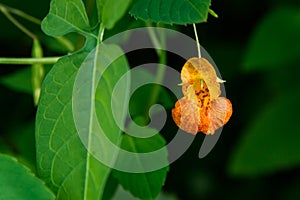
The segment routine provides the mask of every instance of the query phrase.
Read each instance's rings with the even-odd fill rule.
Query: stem
[[[71,52],[75,50],[75,46],[73,45],[71,41],[66,38],[62,36],[58,37],[53,38],[59,43],[68,49],[69,52]]]
[[[22,11],[5,5],[0,3],[0,11],[15,25],[24,32],[19,26],[20,26],[24,29],[31,34],[31,38],[36,36],[28,30],[22,25],[12,16],[9,14],[12,13],[29,21],[38,25],[41,25],[41,20],[30,15]],[[57,41],[58,42],[67,48],[70,52],[74,51],[75,48],[73,44],[66,38],[62,36],[60,37],[55,37],[55,38]],[[17,22],[18,25],[16,25]],[[16,23],[14,23],[15,21]]]
[[[151,40],[154,45],[157,54],[159,58],[159,63],[163,65],[165,65],[167,62],[167,56],[166,51],[165,51],[161,49],[165,49],[165,34],[162,30],[162,32],[160,32],[160,41],[157,37],[157,36],[153,30],[154,29],[149,28],[148,30],[150,37]],[[160,87],[159,85],[155,85],[152,90],[151,96],[148,103],[149,106],[153,104],[157,101],[158,95],[159,95]],[[154,81],[158,84],[161,84],[164,78],[165,72],[165,67],[158,67],[156,76]]]
[[[98,40],[97,34],[96,36],[95,34],[88,32],[84,31],[77,29],[77,30],[85,36],[88,36]]]
[[[99,33],[98,44],[102,43],[105,29],[104,25],[101,23],[100,26]]]
[[[90,163],[92,158],[91,151],[91,142],[92,144],[90,133],[91,135],[93,124],[93,120],[92,120],[89,122],[88,131],[89,134],[88,139],[87,150],[86,154],[87,158],[86,167],[85,179],[84,188],[84,200],[88,199],[87,198],[87,194],[89,193],[89,180],[91,175],[90,174],[88,169],[90,169]],[[96,76],[97,70],[96,68],[97,62],[99,58],[99,49],[97,45],[95,52],[93,61],[94,66],[92,70],[93,70],[91,75],[92,85],[90,89],[91,94],[93,94],[92,97],[91,99],[90,97],[90,114],[89,118],[91,119],[93,118],[93,113],[95,112],[94,107],[95,109],[95,90],[96,86],[95,84],[96,80]],[[105,28],[102,24],[100,24],[98,36],[97,40],[98,44],[102,43],[103,37],[104,32]]]
[[[53,64],[57,62],[57,60],[61,57],[52,57],[34,58],[7,58],[3,57],[1,58],[0,59],[0,64],[14,64],[23,65],[40,64]]]
[[[0,9],[5,9],[9,12],[21,17],[38,25],[42,24],[41,23],[41,20],[30,15],[18,9],[13,8],[0,3]]]
[[[196,26],[194,23],[193,25],[195,36],[197,47],[198,53],[198,57],[201,58],[201,54],[200,45],[197,32]]]
[[[158,57],[160,53],[162,48],[161,49],[161,45],[155,33],[152,28],[148,28],[148,33],[149,31],[150,38],[153,44],[158,55]],[[147,23],[148,26],[151,26],[151,24]]]
[[[164,67],[159,67],[158,70],[156,77],[156,79],[155,79],[157,83],[162,83],[163,79],[164,79],[165,69]],[[159,55],[158,53],[159,59],[159,63],[163,65],[167,64],[167,56],[166,51],[162,50],[160,50]],[[165,42],[166,44],[165,37],[165,32],[161,31],[163,32],[160,32],[160,35],[161,49],[166,49],[165,48]]]
[[[9,12],[7,8],[2,6],[1,8],[0,6],[0,10],[8,19],[10,21],[18,28],[27,35],[34,40],[35,39],[37,39],[36,35],[34,34],[25,27],[14,18]]]

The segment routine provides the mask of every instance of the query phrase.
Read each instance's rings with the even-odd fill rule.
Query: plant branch
[[[104,25],[101,23],[100,26],[99,31],[98,44],[102,43],[105,29]]]
[[[57,60],[61,57],[52,57],[34,58],[7,58],[3,57],[1,58],[0,59],[0,64],[14,64],[23,65],[40,64],[53,64],[57,62]]]
[[[68,49],[69,52],[71,52],[75,50],[75,47],[71,41],[66,38],[62,36],[57,37],[53,38],[59,43]]]
[[[150,37],[151,40],[154,45],[156,52],[159,58],[159,64],[164,65],[167,63],[167,58],[166,51],[162,50],[165,49],[165,35],[164,31],[161,31],[159,36],[159,40],[153,29],[149,28],[148,30]],[[153,88],[150,99],[148,103],[148,105],[151,105],[155,103],[156,102],[159,95],[160,86],[156,85]],[[156,76],[154,81],[158,84],[161,84],[163,81],[165,73],[165,67],[158,67]]]
[[[11,13],[12,13],[25,19],[38,25],[42,24],[41,23],[41,20],[30,15],[18,9],[13,8],[0,3],[0,9],[4,9],[3,8],[10,12]]]
[[[1,6],[0,9],[1,12],[6,16],[9,21],[10,21],[18,28],[28,36],[34,40],[35,39],[37,39],[36,35],[34,34],[30,31],[24,26],[15,19],[10,13],[6,7]]]
[[[25,31],[21,29],[24,29],[28,32],[30,32],[31,36],[30,37],[32,38],[33,34],[36,38],[35,34],[32,33],[28,30],[22,25],[12,16],[9,14],[11,13],[23,18],[31,22],[40,26],[41,24],[41,20],[30,15],[18,9],[16,9],[0,3],[0,11],[15,25],[24,32]],[[71,53],[72,50],[73,52],[75,48],[73,44],[66,38],[62,36],[60,37],[55,37],[54,39],[58,40],[56,41],[58,42],[67,48]],[[17,23],[14,23],[15,22]],[[21,28],[20,27],[21,25]]]
[[[159,56],[160,53],[162,48],[160,42],[157,37],[153,29],[152,28],[148,28],[148,32],[151,40],[154,46],[158,56]],[[148,26],[151,26],[151,24],[147,23]]]

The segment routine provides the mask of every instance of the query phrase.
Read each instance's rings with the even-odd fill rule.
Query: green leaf
[[[0,199],[11,200],[16,200],[14,199],[23,200],[33,200],[31,199],[40,200],[48,200],[55,199],[55,197],[51,191],[47,188],[41,180],[37,178],[30,172],[28,168],[17,162],[18,161],[14,158],[6,155],[0,154]]]
[[[161,190],[164,184],[169,167],[165,167],[158,170],[149,172],[141,173],[130,173],[114,170],[113,171],[113,175],[118,179],[120,184],[124,187],[125,190],[129,190],[133,195],[142,199],[155,199]],[[154,151],[160,148],[164,148],[166,143],[164,138],[159,134],[153,136],[148,138],[138,138],[127,135],[123,135],[121,147],[126,150],[132,152],[136,153],[145,153]],[[161,160],[152,160],[149,162],[167,162],[167,151],[165,148],[165,153],[164,157],[165,161]],[[142,166],[146,164],[139,160],[139,154],[137,154],[136,158],[136,162]],[[150,131],[150,127],[148,131],[153,133],[153,129]]]
[[[294,95],[282,94],[281,98],[279,98],[274,102],[269,104],[262,113],[260,113],[244,132],[243,136],[234,151],[232,157],[229,167],[229,171],[232,175],[239,176],[255,176],[272,173],[276,171],[297,166],[300,166],[300,147],[299,143],[300,139],[299,130],[297,126],[299,122],[299,116],[300,110],[298,105],[300,96],[298,94]]]
[[[265,16],[254,31],[249,43],[244,61],[244,65],[246,70],[264,69],[273,69],[277,67],[283,66],[288,66],[289,63],[299,59],[300,53],[300,42],[299,38],[300,32],[300,9],[296,7],[282,7],[273,10]]]
[[[69,198],[79,199],[83,197],[84,180],[86,157],[86,151],[79,138],[77,135],[74,123],[72,119],[72,109],[71,104],[72,92],[75,76],[79,66],[87,55],[86,53],[78,53],[73,55],[61,58],[53,67],[46,77],[43,84],[41,95],[36,118],[36,137],[37,159],[37,167],[40,175],[46,182],[57,194],[57,199],[62,199],[71,188],[77,188]]]
[[[112,99],[111,95],[113,87],[117,80],[128,70],[127,61],[122,57],[108,67],[98,86],[94,75],[102,70],[103,62],[108,62],[113,60],[115,54],[122,55],[121,50],[116,46],[110,45],[105,48],[100,48],[100,57],[91,55],[85,63],[91,64],[87,68],[83,68],[83,71],[87,70],[87,77],[88,81],[81,85],[84,89],[83,92],[90,92],[93,88],[97,88],[95,100],[91,95],[91,99],[87,99],[80,96],[73,96],[73,88],[75,93],[80,92],[79,88],[74,87],[76,77],[80,66],[86,57],[88,53],[81,52],[60,59],[49,73],[46,78],[43,84],[41,97],[37,113],[36,128],[37,154],[38,169],[42,178],[46,181],[57,194],[57,199],[99,199],[102,195],[106,181],[110,172],[110,168],[100,162],[92,155],[87,150],[94,153],[94,150],[102,150],[101,153],[113,160],[113,154],[102,140],[97,144],[99,132],[94,132],[93,126],[94,121],[98,119],[104,131],[109,130],[109,137],[115,144],[120,136],[120,130],[113,122],[112,114],[108,115],[110,109],[111,101],[115,101],[122,108],[123,101]],[[79,118],[80,122],[74,120],[78,119],[73,118],[74,114],[74,105],[72,106],[72,99],[74,104],[74,97],[76,101],[83,101],[88,104],[95,101],[95,106],[97,113],[97,117],[90,115],[84,115]],[[88,122],[89,126],[85,128],[86,139],[92,142],[85,144],[79,137],[78,131],[75,126],[82,122]],[[90,68],[94,73],[89,74]],[[126,93],[126,88],[123,88],[123,92]],[[123,94],[123,99],[127,96]],[[124,109],[120,109],[121,114]]]
[[[130,12],[135,18],[141,19],[146,21],[150,21],[160,23],[158,22],[169,24],[181,24],[181,25],[197,23],[206,22],[208,15],[210,3],[210,0],[184,0],[186,1],[178,0],[137,0],[133,5]]]
[[[112,29],[117,22],[118,21],[119,21],[126,12],[131,3],[132,0],[116,0],[112,1],[106,0],[97,0],[97,4],[98,12],[99,19],[104,26],[104,27],[108,29]]]
[[[62,36],[68,33],[73,32],[78,32],[86,36],[90,35],[90,27],[87,15],[85,9],[85,7],[82,0],[52,0],[50,6],[50,10],[48,14],[42,22],[42,30],[47,34],[51,36]]]

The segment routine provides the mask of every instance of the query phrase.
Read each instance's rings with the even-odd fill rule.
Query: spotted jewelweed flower
[[[182,86],[182,91],[184,96],[175,103],[175,107],[172,110],[172,116],[174,121],[179,128],[187,132],[195,135],[199,132],[206,134],[213,134],[219,128],[225,125],[229,120],[232,114],[232,105],[228,98],[220,97],[221,92],[220,85],[223,81],[217,77],[215,70],[206,58],[190,58],[184,65],[181,72]]]

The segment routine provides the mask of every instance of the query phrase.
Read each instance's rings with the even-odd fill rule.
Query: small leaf
[[[50,10],[48,14],[42,22],[42,29],[47,35],[54,36],[62,36],[68,33],[73,32],[79,32],[85,35],[89,35],[90,27],[87,15],[85,9],[85,7],[82,0],[52,0],[50,6]]]
[[[271,11],[271,12],[266,15],[254,31],[247,49],[246,54],[244,61],[244,65],[246,70],[265,69],[273,69],[279,67],[283,65],[288,67],[287,63],[292,62],[299,59],[300,53],[300,42],[299,38],[300,32],[300,9],[295,7],[281,7]]]
[[[256,176],[268,174],[281,170],[291,168],[296,166],[300,166],[300,144],[299,146],[300,137],[299,130],[297,126],[299,122],[299,116],[300,110],[298,105],[300,96],[298,95],[282,94],[282,96],[272,103],[269,103],[267,107],[260,113],[244,132],[243,136],[234,150],[231,161],[229,164],[229,172],[235,176]]]
[[[130,12],[135,18],[141,19],[146,21],[150,21],[160,23],[158,22],[169,24],[191,24],[195,23],[206,22],[208,15],[210,3],[210,0],[188,0],[184,1],[180,0],[137,0],[133,5]]]
[[[108,29],[112,29],[117,22],[118,21],[119,21],[126,12],[131,3],[132,0],[116,0],[112,1],[106,0],[105,1],[101,0],[97,0],[97,4],[98,12],[99,19],[104,26],[104,27]]]
[[[142,199],[155,199],[161,190],[161,189],[164,184],[169,167],[165,167],[156,171],[141,173],[130,173],[113,170],[113,174],[119,181],[119,183],[123,186],[125,190],[129,190],[133,195]],[[159,133],[149,138],[136,138],[128,135],[124,135],[123,134],[121,148],[131,152],[138,153],[142,153],[151,152],[156,150],[160,148],[165,148],[165,143],[166,143],[164,139]],[[167,162],[167,150],[165,149],[165,161],[161,160],[151,161],[152,162]],[[143,162],[139,161],[139,157],[137,153],[136,159],[136,163],[140,163],[141,166],[143,166]],[[153,130],[150,131],[153,132]]]
[[[12,157],[6,155],[0,154],[0,199],[11,200],[15,199],[30,200],[34,199],[37,200],[54,200],[55,198],[52,192],[45,186],[43,182],[32,174],[26,167],[21,164],[17,162],[17,160]]]

